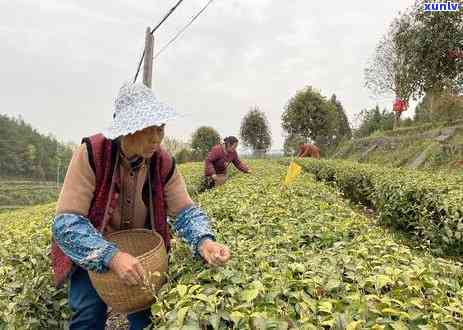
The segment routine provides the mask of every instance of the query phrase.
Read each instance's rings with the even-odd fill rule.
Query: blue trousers
[[[92,285],[89,277],[87,271],[80,267],[77,267],[70,277],[69,288],[69,304],[72,312],[72,316],[69,325],[69,330],[104,330],[107,317],[107,305],[101,299]],[[141,330],[151,324],[150,315],[150,309],[127,315],[130,330]]]

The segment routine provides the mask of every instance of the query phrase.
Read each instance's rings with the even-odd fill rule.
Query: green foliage
[[[0,207],[15,206],[26,206],[49,203],[57,199],[59,192],[59,188],[56,187],[56,183],[52,182],[22,181],[0,181]]]
[[[191,162],[195,162],[203,160],[203,157],[198,153],[188,148],[183,148],[175,154],[175,158],[178,164],[181,164]]]
[[[347,116],[343,107],[341,103],[337,98],[335,94],[333,94],[330,100],[331,103],[335,105],[337,114],[336,140],[338,142],[344,139],[350,139],[352,136],[352,132]]]
[[[199,128],[193,133],[192,138],[191,147],[203,160],[207,155],[207,154],[213,146],[220,143],[221,139],[219,133],[213,128],[204,126]]]
[[[410,8],[396,17],[389,27],[389,31],[378,44],[375,55],[365,71],[366,86],[377,94],[397,96],[407,101],[412,97],[417,98],[426,93],[439,93],[446,88],[459,92],[463,91],[463,60],[451,57],[452,53],[462,48],[463,32],[463,14],[461,10],[453,12],[427,12],[423,10],[424,4],[430,1],[419,0]],[[461,0],[455,1],[461,5]]]
[[[304,138],[294,134],[293,135],[289,135],[285,137],[284,144],[284,155],[287,156],[293,156],[297,154],[299,150],[299,145],[301,142],[305,142]]]
[[[391,24],[387,32],[380,41],[377,46],[374,55],[365,70],[365,86],[371,90],[375,95],[399,97],[408,102],[416,87],[416,73],[413,67],[410,66],[410,56],[408,53],[408,48],[402,46],[413,41],[413,34],[409,33],[410,20],[406,17],[401,16],[395,19]]]
[[[334,182],[344,195],[355,202],[375,208],[379,215],[380,222],[400,229],[413,234],[421,244],[430,246],[436,254],[462,255],[463,251],[463,194],[461,187],[463,180],[462,176],[452,176],[447,173],[437,174],[401,169],[394,169],[370,165],[362,165],[350,162],[299,160],[304,169],[314,174],[317,179],[329,182]]]
[[[300,136],[307,141],[313,141],[324,151],[331,148],[335,145],[335,140],[337,124],[337,115],[336,106],[324,98],[320,93],[309,86],[309,87],[297,92],[295,96],[290,99],[282,116],[282,127],[289,136]]]
[[[50,228],[50,221],[54,212],[54,205],[48,205],[29,208],[21,211],[9,212],[0,214],[0,230],[2,237],[0,248],[0,328],[11,329],[63,329],[65,322],[71,315],[67,305],[67,295],[66,288],[57,289],[53,286],[49,254],[51,233]]]
[[[200,187],[202,179],[204,175],[204,162],[189,162],[188,164],[184,164],[177,166],[184,179],[187,186],[188,193],[192,196],[196,195]]]
[[[424,133],[431,130],[436,127],[440,127],[439,123],[423,123],[425,124],[416,125],[409,127],[401,127],[394,130],[384,131],[383,134],[384,136],[393,137],[397,137],[417,134]],[[438,124],[435,126],[433,125]]]
[[[45,136],[40,134],[21,119],[10,118],[4,115],[0,115],[0,155],[0,172],[3,179],[8,177],[25,178],[40,180],[56,180],[58,164],[62,171],[67,168],[69,162],[72,156],[72,149],[70,145],[62,145],[56,139],[51,136]],[[60,175],[61,181],[64,175]]]
[[[163,147],[172,155],[177,155],[180,151],[188,148],[188,144],[181,141],[172,137],[167,136],[163,139],[162,143]]]
[[[447,126],[442,122],[435,122],[423,124],[418,126],[402,127],[394,130],[384,131],[377,131],[365,138],[355,139],[341,143],[331,158],[350,160],[365,163],[371,163],[394,168],[411,166],[419,157],[423,159],[418,168],[424,170],[440,170],[448,172],[463,173],[463,167],[458,165],[460,160],[463,159],[463,129],[462,122],[455,121],[452,128]],[[455,129],[453,137],[444,142],[437,142],[436,138],[448,134]]]
[[[191,150],[184,148],[185,149],[181,149],[178,153],[175,154],[175,159],[178,164],[182,164],[190,161],[191,157]]]
[[[49,253],[50,249],[51,232],[50,227],[55,210],[54,204],[31,207],[20,211],[0,213],[0,230],[2,237],[0,244],[0,329],[63,329],[70,316],[68,305],[66,286],[57,290],[53,285]],[[180,165],[179,169],[192,193],[199,183],[202,172],[203,163],[194,163],[196,164]],[[22,185],[27,187],[27,183]]]
[[[417,81],[418,83],[417,94],[420,95],[430,91],[440,91],[447,88],[463,91],[463,62],[461,59],[451,58],[450,53],[463,48],[463,13],[462,9],[452,12],[435,12],[429,13],[422,11],[425,0],[420,0],[411,8],[409,12],[403,14],[411,23],[404,33],[413,35],[413,42],[403,41],[401,50],[406,50],[410,60],[410,66],[415,72],[419,73]],[[463,4],[462,0],[456,0],[455,2],[459,4],[460,8]]]
[[[253,149],[254,153],[265,153],[270,148],[271,144],[271,134],[269,125],[266,116],[257,106],[248,112],[242,120],[240,131],[240,135],[244,145]]]
[[[196,196],[196,201],[209,215],[218,240],[229,245],[232,251],[232,260],[224,268],[208,267],[198,259],[191,258],[191,253],[178,237],[174,238],[168,275],[169,281],[158,294],[158,300],[151,308],[155,329],[261,329],[364,329],[421,329],[458,329],[463,319],[463,265],[458,262],[434,257],[428,253],[420,253],[398,242],[394,235],[368,218],[354,211],[335,188],[315,181],[312,175],[304,173],[289,189],[283,189],[281,184],[287,168],[273,161],[252,161],[253,176],[237,174],[223,186]],[[49,255],[50,237],[50,220],[54,212],[53,204],[0,215],[0,231],[5,235],[0,247],[0,329],[62,329],[69,315],[65,288],[57,290],[52,286]],[[194,186],[202,175],[203,163],[191,163],[179,166],[189,187]],[[355,180],[358,185],[368,187],[368,179]],[[395,202],[387,209],[394,213]],[[415,210],[413,203],[408,208]],[[454,189],[445,193],[451,195]]]
[[[447,92],[443,92],[437,99],[434,103],[433,116],[436,120],[444,121],[449,124],[454,123],[458,119],[463,119],[463,96],[456,96],[451,94]]]
[[[425,95],[422,100],[418,103],[415,109],[415,113],[414,118],[415,122],[431,122],[433,118],[432,113],[430,106],[430,98],[431,98],[430,94],[425,94]]]
[[[228,244],[232,251],[232,260],[225,268],[207,267],[199,260],[190,258],[190,253],[186,246],[177,239],[174,245],[169,272],[169,281],[158,294],[159,300],[151,307],[155,329],[329,329],[381,329],[458,328],[462,318],[463,297],[460,289],[463,278],[462,264],[419,253],[396,241],[393,235],[365,217],[352,210],[335,189],[314,181],[310,175],[304,174],[286,191],[280,186],[287,168],[267,160],[253,162],[252,166],[255,170],[252,176],[238,175],[221,187],[199,195],[197,201],[211,217],[219,241]]]
[[[386,109],[381,111],[377,105],[375,108],[368,110],[364,110],[360,113],[361,123],[359,127],[354,134],[356,138],[368,136],[377,131],[381,131],[392,130],[394,123],[394,114],[391,112],[387,112]]]
[[[416,123],[431,122],[444,122],[448,124],[453,123],[459,119],[463,118],[463,96],[458,96],[450,94],[447,92],[442,92],[441,94],[432,96],[431,94],[427,93],[416,107],[414,119]]]

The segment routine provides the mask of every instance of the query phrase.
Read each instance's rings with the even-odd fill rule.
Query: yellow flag
[[[302,169],[301,166],[300,166],[293,161],[289,166],[288,169],[286,177],[284,182],[285,186],[287,186],[293,182],[300,173]]]

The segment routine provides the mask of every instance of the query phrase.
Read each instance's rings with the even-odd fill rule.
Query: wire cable
[[[153,35],[154,33],[164,22],[177,8],[183,1],[184,0],[179,0],[171,9],[160,22],[159,22],[157,26],[156,26],[152,29],[151,34]]]
[[[154,33],[167,19],[177,8],[184,0],[179,0],[169,11],[163,18],[151,31],[151,35],[155,34]],[[142,55],[138,64],[137,70],[135,75],[133,83],[135,83],[138,77],[141,67],[145,55],[145,51],[146,51],[144,48]]]
[[[174,42],[178,39],[185,30],[200,16],[209,6],[214,0],[209,0],[205,6],[194,16],[192,18],[182,29],[178,31],[176,35],[166,44],[157,52],[153,58],[155,59],[163,52]]]

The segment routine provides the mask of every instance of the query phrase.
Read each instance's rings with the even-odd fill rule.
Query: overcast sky
[[[413,0],[390,0],[386,1],[356,0],[311,1],[305,0],[215,0],[199,19],[154,62],[153,88],[162,101],[170,103],[187,116],[168,125],[166,134],[187,140],[195,128],[202,125],[214,126],[222,136],[238,135],[241,119],[251,106],[258,105],[267,115],[272,128],[273,149],[282,148],[283,134],[280,125],[284,106],[297,90],[311,84],[327,97],[335,93],[344,106],[351,122],[362,109],[378,104],[391,108],[391,100],[375,100],[364,86],[363,71],[378,41],[396,14],[412,4]],[[0,113],[16,116],[20,115],[42,133],[51,133],[61,140],[78,142],[83,137],[97,132],[110,124],[113,100],[123,82],[132,79],[143,48],[145,27],[155,25],[177,0],[113,0],[109,1],[81,0],[0,0]],[[158,31],[155,37],[155,50],[159,50],[208,0],[186,0]]]

